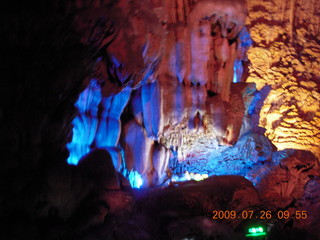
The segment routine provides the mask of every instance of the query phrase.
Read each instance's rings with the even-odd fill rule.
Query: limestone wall
[[[265,134],[279,149],[290,148],[310,150],[320,158],[320,34],[320,2],[315,0],[285,0],[249,0],[248,5],[249,15],[248,22],[251,36],[254,42],[253,47],[249,50],[248,55],[250,62],[248,82],[256,82],[258,90],[269,84],[272,89],[265,101],[261,111],[259,125],[267,129]]]

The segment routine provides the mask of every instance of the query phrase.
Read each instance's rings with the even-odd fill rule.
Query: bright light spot
[[[233,71],[234,69],[233,83],[236,83],[241,81],[241,79],[243,72],[243,68],[242,61],[237,59],[237,60],[234,61],[234,66]]]
[[[263,227],[259,226],[261,227],[257,227],[249,228],[248,231],[250,233],[246,234],[246,237],[251,237],[264,236],[266,235],[266,231],[265,233]]]
[[[236,73],[237,69],[235,64],[234,66],[234,70],[233,83],[236,83],[237,81],[237,71]]]
[[[174,182],[179,182],[188,181],[192,180],[199,181],[203,180],[209,177],[209,175],[207,174],[201,174],[189,173],[187,170],[183,175],[179,176],[176,175],[172,176],[171,181]]]
[[[78,157],[80,156],[75,156],[75,154],[71,153],[70,152],[68,159],[67,158],[67,163],[70,165],[77,165],[78,162],[81,157],[82,156]]]
[[[193,174],[191,176],[187,170],[185,174],[185,178],[187,181],[191,180],[191,177]]]
[[[133,188],[140,188],[142,186],[143,182],[143,180],[141,176],[138,172],[134,171],[131,171],[128,178],[130,183]]]
[[[193,179],[197,181],[201,181],[203,179],[201,175],[199,174],[195,174]]]
[[[254,227],[253,229],[249,229],[249,232],[254,233],[256,233],[256,229]]]

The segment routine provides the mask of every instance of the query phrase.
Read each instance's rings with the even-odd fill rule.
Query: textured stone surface
[[[278,149],[291,148],[310,150],[319,158],[320,154],[320,92],[320,36],[319,32],[320,20],[320,6],[318,1],[261,1],[248,1],[249,16],[248,21],[251,36],[254,44],[247,54],[250,61],[249,74],[247,82],[256,82],[258,90],[266,85],[270,85],[272,89],[261,110],[260,119],[260,126],[266,128],[266,136],[276,145]]]
[[[319,231],[315,230],[319,227],[320,223],[318,213],[319,215],[320,207],[320,199],[319,201],[320,195],[320,181],[319,177],[314,177],[316,178],[310,179],[305,186],[305,190],[303,196],[299,200],[299,204],[300,206],[296,209],[303,211],[307,211],[308,215],[308,217],[305,221],[299,220],[295,222],[296,226],[299,227],[306,227],[312,234],[315,238],[320,238]]]
[[[271,208],[285,208],[291,204],[295,204],[296,201],[302,197],[305,191],[305,187],[308,181],[319,175],[319,168],[317,158],[310,152],[302,150],[287,150],[281,153],[285,155],[280,158],[277,158],[277,154],[274,154],[272,161],[274,165],[265,169],[264,175],[260,175],[261,181],[257,185],[262,201]]]
[[[177,181],[204,178],[211,174],[222,174],[226,172],[243,175],[256,184],[265,206],[275,209],[306,210],[311,213],[308,221],[293,221],[293,227],[299,228],[317,238],[319,223],[319,171],[316,159],[310,152],[287,150],[277,152],[268,139],[262,135],[263,129],[253,125],[257,122],[266,129],[266,134],[279,149],[288,148],[307,149],[319,156],[319,1],[248,1],[249,17],[248,26],[255,44],[249,51],[248,58],[251,63],[247,83],[231,84],[234,63],[247,65],[245,53],[251,40],[244,27],[241,31],[236,25],[243,26],[243,17],[246,11],[242,1],[192,1],[182,0],[168,1],[84,0],[68,1],[52,0],[45,3],[38,1],[25,2],[18,6],[5,0],[0,3],[1,62],[0,141],[1,147],[0,190],[1,239],[176,239],[193,234],[197,237],[227,237],[237,239],[232,232],[240,222],[211,223],[210,216],[203,216],[215,208],[238,210],[253,206],[260,210],[257,192],[251,183],[240,176],[214,177],[202,182],[173,182],[165,190],[160,187],[146,190],[148,197],[138,197],[137,203],[127,181],[118,171],[133,170],[134,176],[143,175],[145,186],[156,185],[172,179]],[[74,129],[74,136],[81,136],[73,147],[79,150],[80,157],[98,147],[105,148],[98,153],[94,151],[80,161],[79,167],[67,165],[68,152],[65,145],[72,139],[72,122],[77,114],[79,126]],[[278,223],[284,239],[292,221]],[[194,234],[187,227],[194,226]],[[179,179],[179,174],[184,174],[185,179]],[[79,93],[87,87],[78,100]]]

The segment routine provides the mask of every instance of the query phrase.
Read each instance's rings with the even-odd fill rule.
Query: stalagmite
[[[168,163],[170,155],[170,150],[169,150],[157,143],[152,145],[152,161],[154,168],[157,173],[158,181],[160,183],[162,183],[170,178],[167,176],[167,172],[169,171],[168,167]]]
[[[145,130],[142,126],[138,124],[132,119],[125,127],[123,132],[124,136],[124,145],[125,161],[126,161],[125,165],[128,171],[137,171],[142,177],[144,186],[152,185],[154,176],[153,174],[154,170],[153,163],[153,139],[149,139]]]

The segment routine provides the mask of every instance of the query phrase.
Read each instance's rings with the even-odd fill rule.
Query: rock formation
[[[74,140],[69,146],[71,153],[69,163],[76,163],[78,157],[90,151],[90,148],[116,148],[117,168],[120,169],[121,163],[130,171],[136,171],[143,176],[145,185],[161,184],[170,176],[169,160],[176,153],[180,161],[188,162],[188,154],[202,146],[214,149],[221,145],[233,145],[240,136],[251,129],[243,126],[243,120],[248,118],[247,109],[255,91],[255,86],[243,84],[238,86],[231,87],[233,79],[241,80],[241,76],[234,72],[234,68],[241,72],[241,67],[246,60],[245,53],[252,42],[244,25],[248,7],[244,1],[226,2],[202,1],[191,3],[165,1],[161,3],[155,2],[149,3],[155,15],[147,11],[137,3],[132,3],[135,7],[137,14],[128,13],[128,19],[119,19],[111,14],[107,15],[110,20],[104,23],[112,33],[105,39],[111,39],[106,48],[99,46],[102,56],[98,58],[98,79],[94,78],[90,84],[100,85],[101,90],[96,92],[91,87],[81,94],[79,101],[88,101],[77,104],[78,108],[83,108],[75,121]],[[120,56],[126,46],[132,45],[138,51],[133,55],[141,57],[141,65],[145,72],[139,71],[139,65],[135,66],[140,58],[132,60]],[[135,34],[138,38],[135,43],[124,43],[131,33],[131,29],[116,29],[123,21],[137,28]],[[152,41],[144,37],[146,32],[155,35],[154,30],[159,28],[161,22],[162,28],[157,32],[161,37]],[[124,1],[113,7],[124,12],[129,8]],[[122,115],[124,122],[120,125],[120,115],[127,104],[128,108]],[[118,91],[123,90],[119,93],[110,91],[116,89],[114,81],[119,81]],[[94,14],[95,21],[100,24],[102,17]],[[124,159],[119,159],[121,149],[124,149]],[[89,14],[78,14],[88,21]],[[85,114],[86,108],[92,112],[91,117]],[[155,55],[155,46],[159,49],[161,55]],[[109,6],[100,15],[109,13]],[[94,32],[100,33],[96,29],[101,25],[94,25]],[[84,27],[76,26],[85,34]],[[235,63],[241,66],[239,69],[235,68]],[[84,136],[79,132],[88,132]],[[93,39],[100,39],[97,34]],[[204,140],[211,143],[203,144]],[[154,19],[158,18],[158,25]],[[102,112],[98,118],[98,111]],[[146,25],[140,24],[147,21]],[[194,142],[194,147],[189,143]],[[242,94],[238,95],[238,89]],[[135,22],[136,17],[139,21]]]
[[[250,62],[248,81],[257,83],[257,90],[268,84],[272,89],[265,101],[261,111],[259,124],[266,129],[265,135],[276,145],[278,149],[291,148],[307,150],[311,151],[319,158],[320,151],[319,146],[320,141],[319,134],[319,118],[320,100],[319,91],[320,87],[319,46],[320,36],[319,32],[320,20],[319,13],[320,9],[319,2],[315,1],[267,1],[264,5],[259,1],[248,1],[250,34],[254,43],[253,47],[249,50],[248,55]]]
[[[269,228],[270,239],[318,239],[319,215],[320,70],[319,5],[318,1],[270,0],[132,0],[77,0],[73,1],[49,0],[45,4],[40,1],[25,2],[18,6],[6,1],[0,2],[2,75],[0,115],[1,151],[0,211],[1,239],[171,239],[200,238],[243,239],[247,225],[256,219],[231,218],[212,219],[212,211],[271,211],[274,217],[279,211],[289,211],[291,219],[265,219],[259,222]],[[302,212],[308,215],[307,219],[297,217]]]

